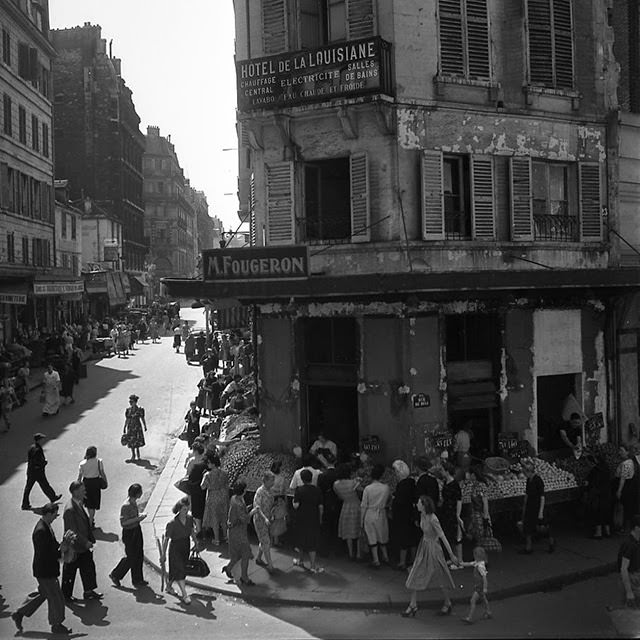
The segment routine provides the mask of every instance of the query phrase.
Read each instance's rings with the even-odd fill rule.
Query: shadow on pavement
[[[216,620],[217,618],[214,612],[212,601],[208,599],[202,603],[201,601],[200,594],[195,593],[191,593],[191,604],[187,605],[180,602],[177,603],[177,606],[167,606],[168,610],[193,616],[207,620]]]
[[[167,603],[166,599],[162,595],[157,593],[150,587],[133,588],[121,586],[122,587],[113,587],[120,591],[129,594],[134,595],[137,603],[144,604],[148,604],[163,605]]]
[[[87,637],[88,634],[84,633],[73,633],[69,635],[61,636],[60,634],[56,634],[49,632],[25,631],[27,632],[20,633],[16,632],[15,637],[41,639],[60,638],[62,637],[70,639],[77,638]]]
[[[145,459],[140,459],[142,460],[136,460],[130,463],[148,470],[153,470],[157,469],[157,465],[151,463],[149,460]]]
[[[26,461],[27,450],[33,442],[33,433],[40,431],[46,434],[48,440],[55,439],[78,420],[84,413],[89,411],[111,391],[119,385],[139,378],[130,371],[121,371],[101,366],[98,375],[95,365],[90,365],[88,378],[82,380],[75,390],[76,400],[74,404],[63,406],[57,415],[45,418],[41,416],[41,406],[38,401],[39,389],[32,390],[29,394],[27,404],[11,413],[12,429],[0,436],[1,448],[0,485],[13,475],[18,467]]]
[[[106,618],[109,608],[97,600],[93,600],[88,603],[83,605],[75,604],[67,605],[67,607],[73,615],[79,618],[83,625],[88,626],[107,626],[111,624]]]

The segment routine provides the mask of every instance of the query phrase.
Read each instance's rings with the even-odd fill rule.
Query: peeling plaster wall
[[[601,411],[607,421],[607,380],[605,354],[604,327],[604,313],[591,309],[582,309],[581,319],[582,346],[584,379],[583,386],[583,409],[588,416]],[[601,432],[601,437],[606,436],[606,429]]]

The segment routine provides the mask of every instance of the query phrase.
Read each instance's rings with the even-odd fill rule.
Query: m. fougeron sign
[[[205,281],[266,280],[300,278],[305,278],[309,275],[308,262],[308,251],[306,246],[289,246],[285,247],[268,247],[233,249],[203,250],[203,276]]]
[[[238,110],[243,111],[281,107],[305,102],[325,100],[341,96],[356,95],[381,90],[381,41],[378,37],[327,46],[309,51],[294,52],[257,59],[236,62],[238,98]]]

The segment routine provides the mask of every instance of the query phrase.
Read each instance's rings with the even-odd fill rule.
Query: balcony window
[[[301,48],[313,48],[337,41],[342,41],[346,39],[346,11],[345,0],[300,0],[300,42]]]
[[[577,241],[579,237],[579,222],[576,209],[577,189],[577,177],[575,168],[568,164],[556,163],[532,162],[532,189],[534,236],[536,240],[561,241],[570,242]]]
[[[465,156],[443,156],[443,183],[445,226],[445,238],[450,239],[467,239],[471,237],[470,194],[470,178],[469,159]]]

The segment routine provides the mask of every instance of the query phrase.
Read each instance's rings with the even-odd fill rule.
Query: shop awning
[[[469,272],[405,273],[328,276],[320,275],[294,280],[250,280],[226,282],[209,282],[199,279],[185,279],[165,278],[161,280],[172,297],[207,299],[233,298],[244,304],[298,300],[319,301],[354,299],[393,300],[423,293],[431,299],[446,299],[452,296],[479,297],[498,294],[524,296],[535,291],[549,294],[592,293],[601,295],[629,293],[640,289],[640,270],[633,268],[610,268],[612,269],[524,270],[479,271]]]
[[[107,294],[107,271],[97,271],[83,274],[86,290],[88,294]]]
[[[130,290],[132,295],[144,295],[144,289],[148,287],[148,285],[142,277],[130,274],[129,273],[128,278],[130,286]]]
[[[124,285],[124,279],[126,278],[126,274],[119,272],[106,272],[106,276],[107,292],[111,306],[126,304],[127,300],[127,296]]]
[[[27,282],[9,283],[0,282],[0,304],[23,305],[27,305],[27,297],[29,292],[29,288]]]

